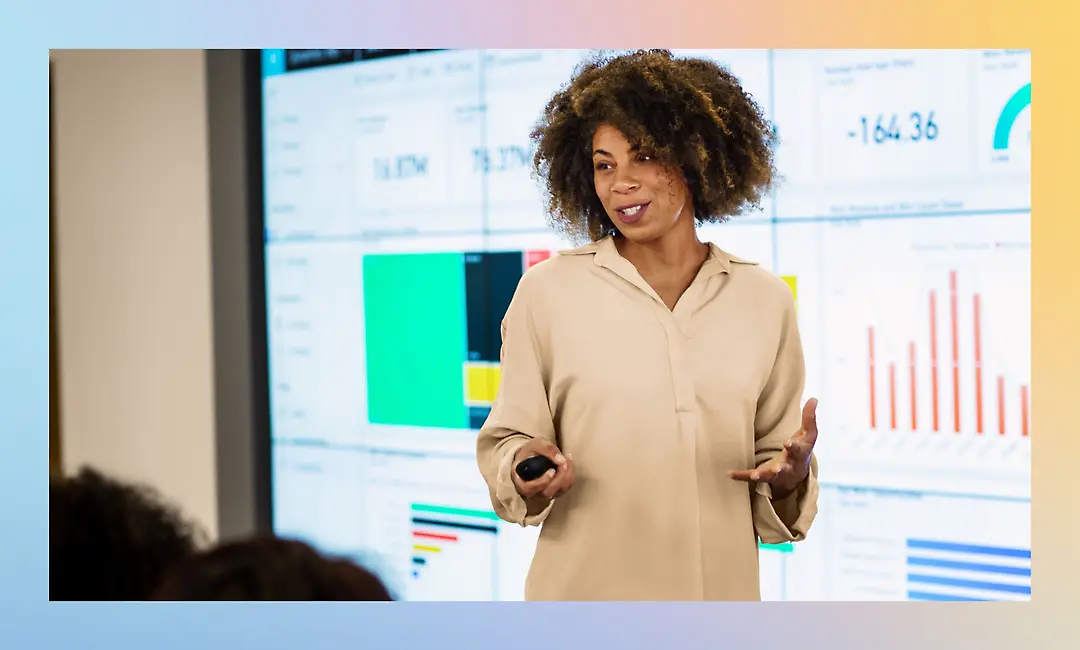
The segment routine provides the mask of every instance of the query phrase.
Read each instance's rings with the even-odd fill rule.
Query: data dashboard
[[[821,510],[805,542],[760,548],[762,597],[767,600],[1023,600],[1030,597],[1030,207],[1031,56],[1028,50],[674,50],[678,56],[706,57],[727,65],[775,125],[780,183],[758,210],[701,229],[701,237],[784,278],[794,295],[807,363],[806,396],[819,397]],[[476,435],[499,388],[500,322],[523,272],[569,246],[546,226],[541,189],[531,175],[531,130],[548,100],[590,52],[582,50],[266,50],[261,53],[265,249],[274,529],[372,566],[402,600],[520,600],[538,531],[497,519],[475,460]]]

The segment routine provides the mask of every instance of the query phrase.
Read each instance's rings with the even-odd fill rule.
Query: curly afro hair
[[[147,487],[122,483],[91,469],[83,468],[77,476],[50,480],[50,600],[69,601],[133,601],[148,600],[171,565],[197,551],[206,538],[203,532],[194,525],[184,520],[178,510],[164,502],[157,492]]]
[[[599,56],[580,65],[570,82],[551,98],[530,137],[535,148],[534,174],[545,189],[549,222],[558,232],[574,241],[593,241],[617,232],[595,192],[591,149],[593,133],[600,124],[611,124],[670,170],[681,173],[688,186],[697,223],[722,222],[749,209],[759,208],[775,177],[773,150],[776,134],[759,106],[728,69],[712,61],[696,58],[677,58],[668,50],[647,50],[616,56]]]

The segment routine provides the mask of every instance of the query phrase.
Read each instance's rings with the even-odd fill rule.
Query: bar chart
[[[1018,548],[922,539],[906,539],[907,599],[918,601],[1009,601],[1031,599],[1031,548]]]
[[[828,397],[819,415],[822,430],[831,434],[819,444],[819,455],[843,481],[859,484],[982,491],[1020,495],[1031,493],[1028,480],[1032,432],[1030,368],[1030,219],[1028,215],[976,215],[955,220],[889,219],[805,224],[779,234],[779,268],[795,292],[808,367],[807,390]]]
[[[358,453],[362,464],[355,465],[354,472],[363,474],[363,490],[372,497],[353,510],[359,522],[351,541],[355,550],[380,550],[386,570],[381,575],[402,599],[424,601],[488,601],[515,598],[513,586],[523,584],[529,565],[518,560],[522,555],[529,557],[536,540],[518,527],[501,522],[491,508],[490,496],[483,484],[475,459],[467,456],[439,455],[369,449]],[[335,548],[349,548],[343,543],[337,543]]]
[[[948,271],[947,295],[948,307],[946,314],[940,314],[939,291],[932,289],[928,291],[926,345],[922,350],[913,338],[900,347],[908,352],[905,359],[878,359],[874,324],[867,327],[868,401],[870,430],[883,429],[920,431],[920,402],[929,395],[929,428],[935,432],[947,431],[958,434],[971,430],[978,434],[1019,435],[1025,438],[1030,435],[1029,408],[1029,387],[1026,382],[999,373],[991,377],[984,372],[982,296],[976,291],[965,297],[959,292],[957,271]],[[966,316],[971,330],[962,337],[960,331],[960,312],[966,305],[971,311]],[[922,364],[928,364],[929,387],[920,386],[920,377],[924,375]],[[906,397],[908,407],[905,414],[898,414],[898,405]],[[971,408],[971,420],[965,418],[962,402]],[[948,422],[942,422],[943,412],[952,413]],[[964,385],[961,375],[971,378],[971,385]],[[948,336],[942,342],[940,335],[943,328]],[[987,379],[992,379],[994,389],[992,394]],[[962,368],[962,357],[971,367]],[[996,416],[992,422],[989,407]],[[882,391],[882,376],[886,384]]]
[[[494,512],[419,503],[412,503],[411,508],[412,563],[411,580],[408,587],[409,599],[420,601],[489,601],[497,599],[498,579],[496,571],[498,520]],[[461,573],[467,566],[468,574]]]
[[[812,599],[876,601],[1023,601],[1031,598],[1031,541],[1030,500],[908,490],[897,490],[827,485],[821,490],[820,533],[812,545],[799,547],[789,560],[788,572],[799,572],[805,564],[814,564],[829,579],[813,581],[818,592],[805,595]]]

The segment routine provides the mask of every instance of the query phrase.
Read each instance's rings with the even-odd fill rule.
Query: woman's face
[[[598,127],[593,137],[593,154],[594,186],[608,216],[622,235],[628,239],[640,243],[654,240],[666,234],[680,218],[692,218],[687,185],[681,174],[672,174],[653,159],[647,151],[638,150],[617,128],[606,124]]]

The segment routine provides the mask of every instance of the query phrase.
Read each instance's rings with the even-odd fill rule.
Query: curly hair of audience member
[[[391,601],[391,595],[380,579],[370,571],[348,560],[325,556],[307,544],[299,541],[269,537],[257,537],[228,543],[185,559],[170,570],[154,596],[155,600],[190,601]]]
[[[117,480],[91,468],[84,468],[74,476],[50,479],[50,600],[106,600],[130,601],[147,599],[172,564],[196,552],[207,540],[205,533],[151,487]]]

